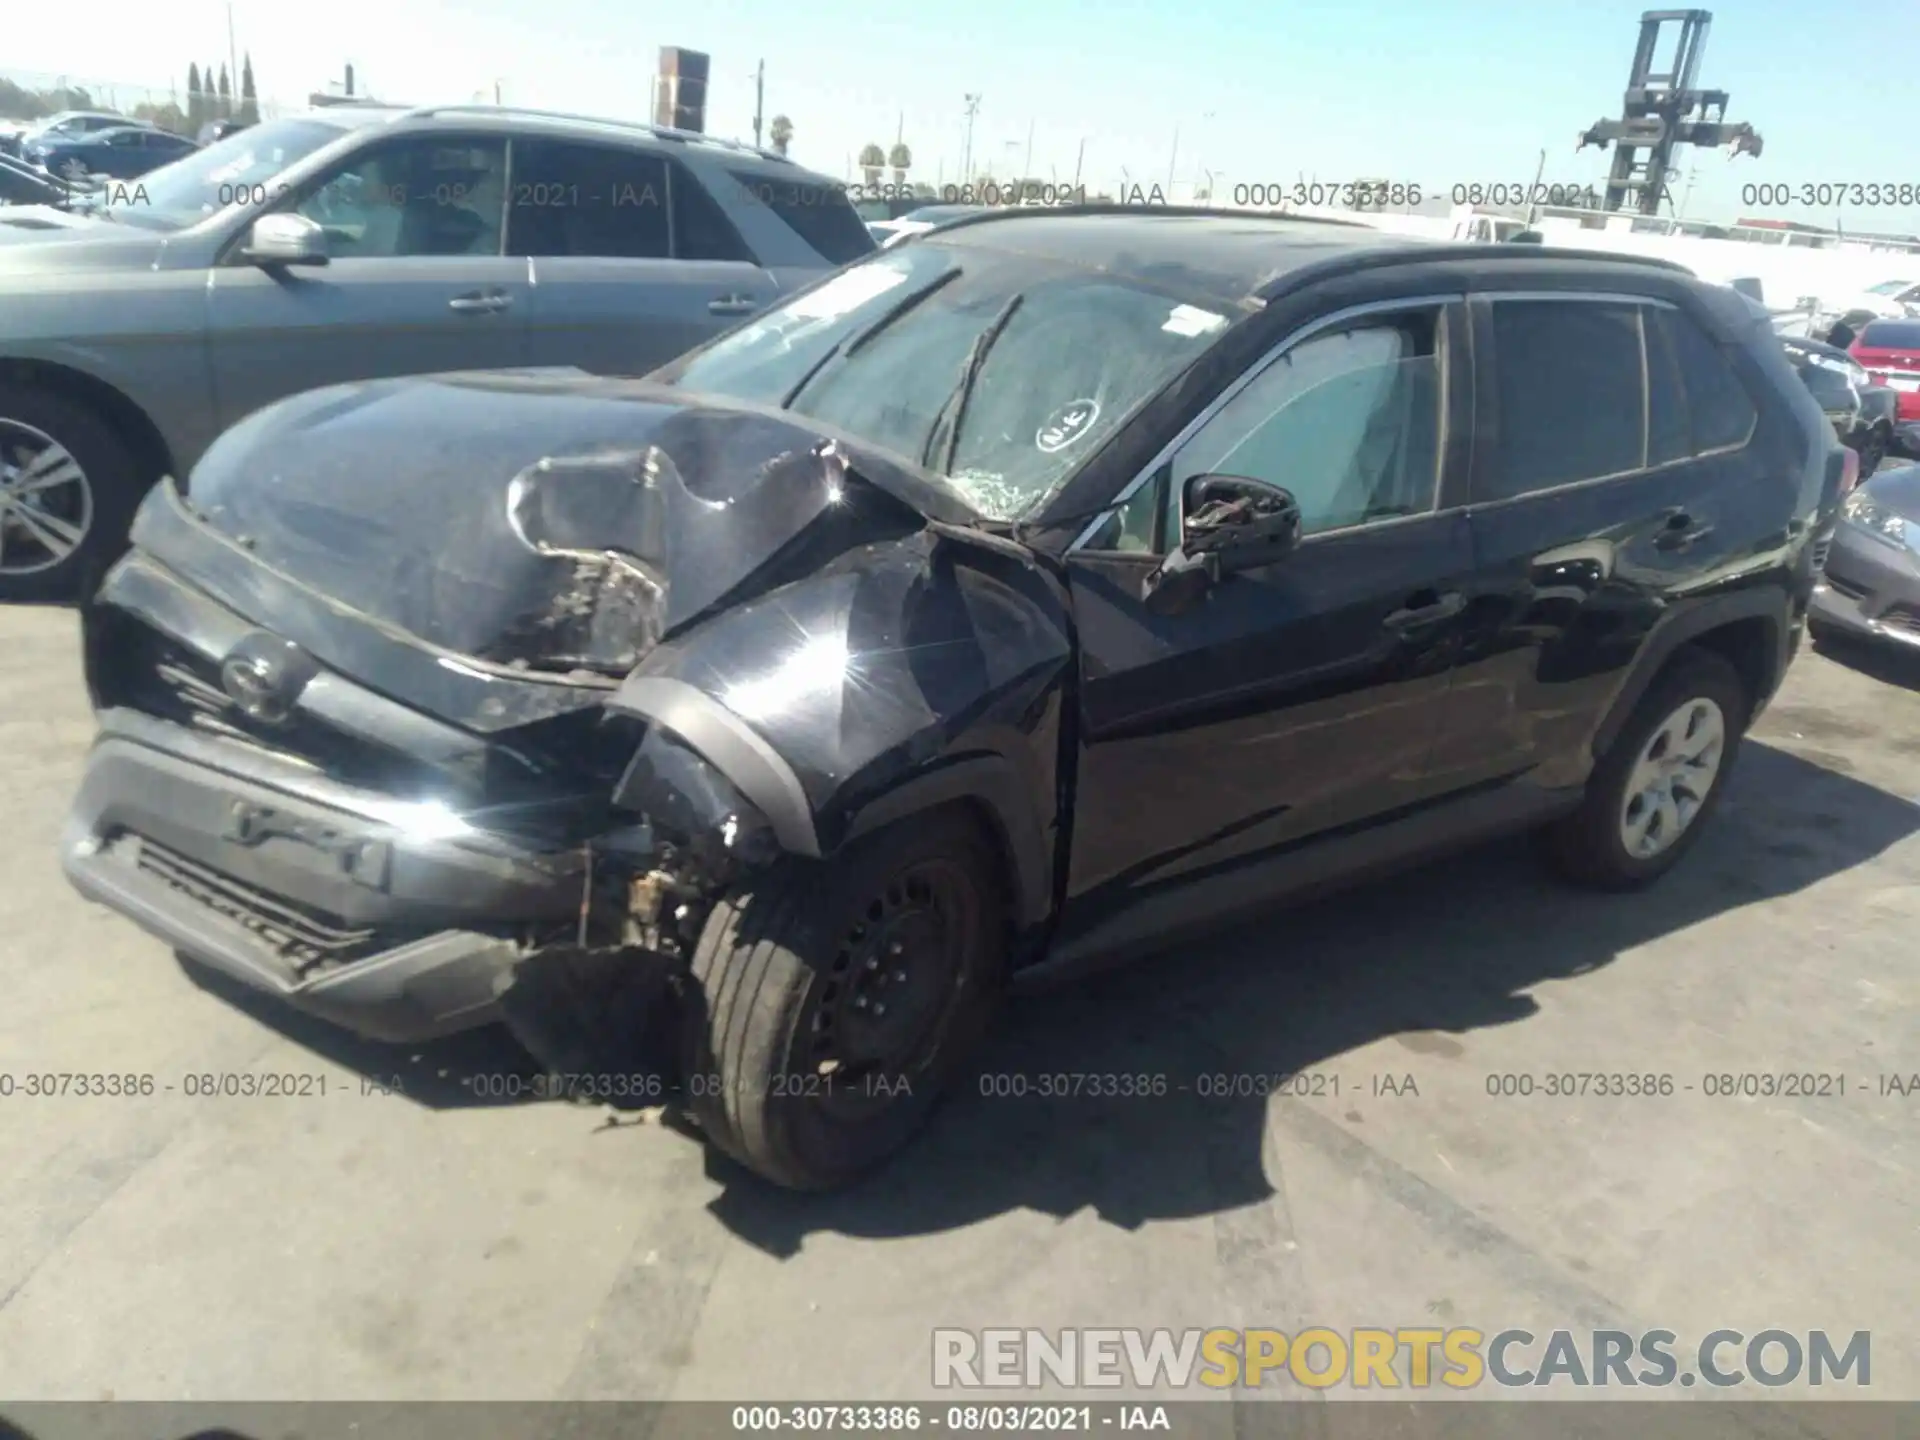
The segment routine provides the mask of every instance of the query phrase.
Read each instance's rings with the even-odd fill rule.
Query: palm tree
[[[783,156],[787,154],[793,135],[793,126],[791,120],[783,114],[772,117],[770,135],[772,146],[775,152]]]
[[[893,181],[896,186],[903,187],[907,182],[907,174],[912,164],[911,150],[903,143],[897,142],[888,153],[887,162],[894,170]]]
[[[886,153],[878,144],[870,143],[863,147],[859,154],[858,163],[864,172],[866,184],[870,187],[876,187],[880,184],[886,163]]]

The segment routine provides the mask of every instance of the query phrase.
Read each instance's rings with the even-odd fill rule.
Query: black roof
[[[1397,253],[1410,259],[1586,263],[1663,270],[1691,276],[1686,266],[1655,258],[1530,244],[1467,244],[1380,230],[1360,222],[1197,207],[1150,207],[1092,204],[1062,207],[1003,207],[956,219],[918,239],[918,243],[987,247],[1165,282],[1231,302],[1268,297],[1300,269],[1345,257],[1367,257],[1388,261]]]

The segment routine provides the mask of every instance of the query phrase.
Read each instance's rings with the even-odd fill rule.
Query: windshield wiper
[[[779,402],[779,408],[790,408],[811,382],[832,362],[852,355],[888,325],[962,273],[960,267],[954,267],[922,286],[905,294],[871,323],[862,329],[845,336],[810,366]]]
[[[974,386],[992,347],[1023,302],[1023,294],[1015,294],[1001,309],[969,347],[957,383],[935,416],[920,458],[923,467],[934,469],[941,474],[950,474],[955,458],[966,408]],[[945,443],[940,463],[936,468],[932,462],[933,452],[942,437]]]

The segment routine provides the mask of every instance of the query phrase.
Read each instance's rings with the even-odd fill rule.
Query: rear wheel
[[[0,601],[44,601],[83,598],[122,547],[132,512],[145,488],[131,451],[95,412],[64,395],[28,387],[0,386]]]
[[[1751,703],[1737,672],[1723,657],[1704,650],[1683,651],[1654,682],[1594,772],[1581,807],[1547,831],[1548,855],[1565,878],[1593,888],[1620,890],[1643,887],[1670,869],[1694,842],[1719,801],[1749,714]]]
[[[715,1145],[769,1180],[794,1189],[824,1189],[846,1183],[890,1157],[917,1132],[982,1035],[1000,990],[1009,924],[996,854],[987,836],[962,812],[945,810],[878,831],[828,866],[787,861],[716,904],[693,955],[682,1052],[689,1111]]]

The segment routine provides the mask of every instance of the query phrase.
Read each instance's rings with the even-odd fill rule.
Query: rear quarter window
[[[861,258],[878,247],[843,187],[811,180],[794,180],[767,173],[741,170],[728,172],[738,188],[736,195],[741,203],[765,207],[792,232],[831,264],[840,265]]]

